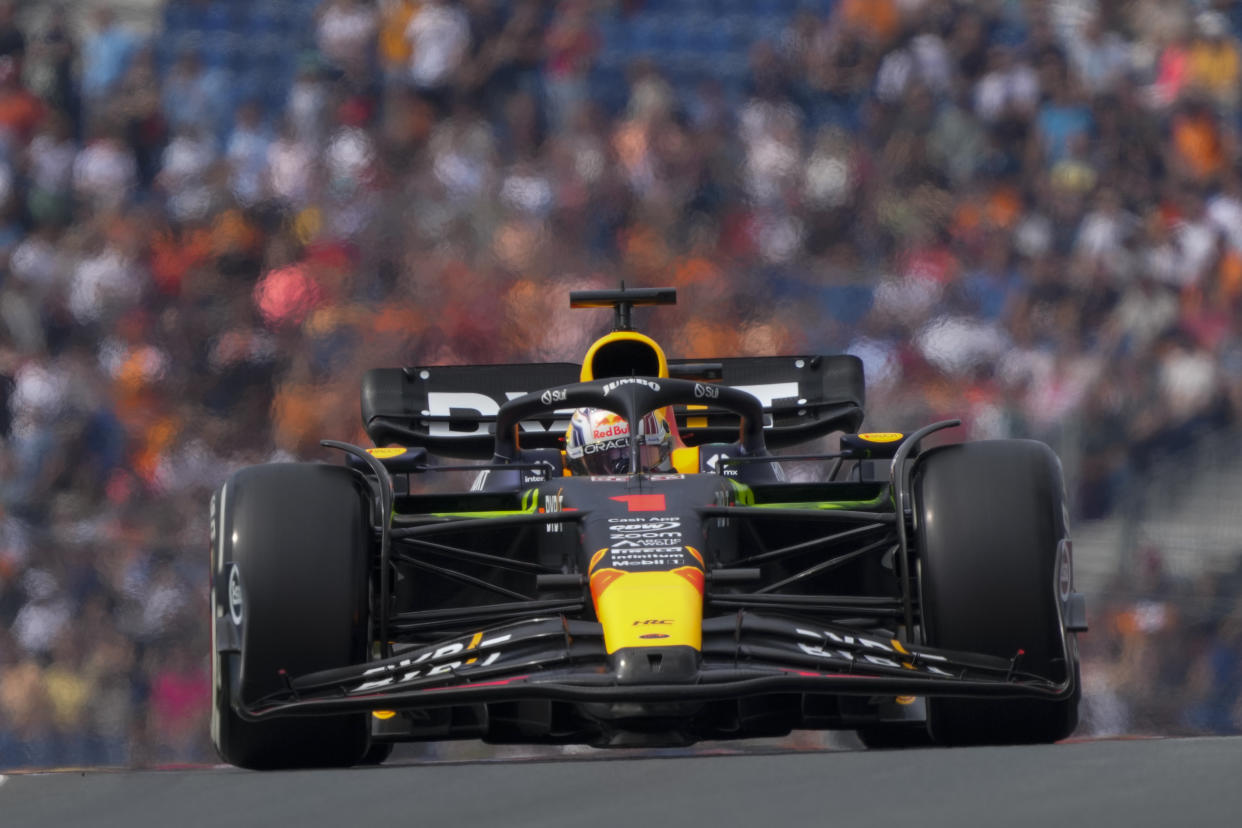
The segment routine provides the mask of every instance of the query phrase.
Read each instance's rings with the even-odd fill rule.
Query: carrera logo
[[[630,377],[615,380],[606,384],[603,388],[603,393],[606,397],[612,391],[624,385],[636,384],[645,386],[652,390],[657,392],[661,390],[661,386],[657,383],[643,378]]]
[[[694,387],[694,396],[699,399],[719,399],[719,389],[713,386],[700,383],[696,383]]]
[[[540,398],[541,403],[546,405],[558,402],[564,402],[567,397],[567,393],[565,389],[551,389],[544,391]]]

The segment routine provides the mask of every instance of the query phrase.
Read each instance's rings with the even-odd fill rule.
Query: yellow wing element
[[[616,376],[655,376],[666,379],[669,375],[666,355],[660,345],[646,335],[630,330],[613,331],[595,341],[588,350],[581,367],[580,381],[584,382]]]
[[[674,448],[671,454],[672,463],[676,471],[683,474],[698,474],[700,466],[699,446]]]
[[[366,449],[367,453],[378,459],[389,459],[400,456],[406,452],[408,448],[402,447],[380,447],[376,448],[370,448]]]

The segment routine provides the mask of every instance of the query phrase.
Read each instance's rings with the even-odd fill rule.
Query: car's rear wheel
[[[922,722],[912,723],[901,722],[897,723],[880,722],[856,729],[856,734],[862,744],[869,749],[900,749],[928,747],[933,744],[926,724]]]
[[[365,482],[352,469],[318,464],[273,464],[246,468],[235,473],[213,497],[211,507],[212,548],[213,680],[212,741],[224,762],[252,769],[349,766],[358,763],[369,750],[369,717],[366,713],[323,717],[293,717],[254,722],[239,717],[234,705],[252,704],[283,688],[284,677],[365,661],[368,645],[368,571],[371,540],[370,504]]]
[[[1066,659],[1059,603],[1069,580],[1060,581],[1063,543],[1069,541],[1059,460],[1048,447],[1035,441],[1003,440],[948,446],[930,450],[921,460],[913,479],[922,622],[925,639],[932,646],[1011,658],[1023,651],[1016,668],[1059,682],[1077,671],[1076,649],[1071,635]],[[928,725],[933,740],[948,745],[1042,743],[1065,739],[1077,725],[1079,695],[1076,681],[1074,694],[1065,700],[1017,699],[929,698]]]
[[[360,765],[371,766],[376,766],[381,765],[390,758],[395,748],[394,742],[386,742],[372,741],[367,753],[356,763]]]

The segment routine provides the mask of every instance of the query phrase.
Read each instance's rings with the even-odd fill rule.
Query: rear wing
[[[573,363],[544,363],[536,364],[436,366],[373,369],[364,376],[361,395],[362,415],[366,431],[376,445],[397,444],[424,447],[431,453],[450,457],[488,459],[493,455],[496,415],[502,403],[535,390],[548,389],[548,404],[556,403],[555,389],[579,381],[580,365]],[[675,377],[701,380],[702,399],[673,407],[682,439],[689,445],[738,440],[738,415],[711,407],[712,384],[718,382],[753,394],[763,405],[766,444],[772,449],[795,445],[835,431],[856,432],[863,419],[864,383],[861,360],[850,355],[731,358],[707,361],[669,360],[669,374]],[[560,448],[572,410],[562,408],[519,423],[522,448]]]

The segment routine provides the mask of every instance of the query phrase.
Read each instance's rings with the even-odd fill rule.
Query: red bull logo
[[[597,421],[593,428],[593,438],[598,440],[622,436],[628,436],[629,432],[628,424],[623,417],[613,414],[606,414],[597,418]]]

